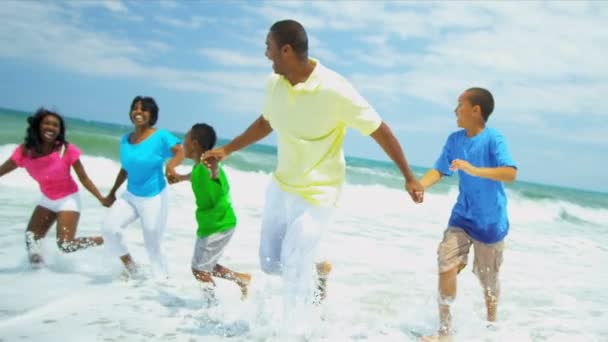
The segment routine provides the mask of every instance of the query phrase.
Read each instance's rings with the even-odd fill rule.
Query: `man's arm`
[[[424,189],[418,181],[409,167],[407,161],[400,144],[392,132],[388,125],[382,122],[380,126],[371,135],[371,136],[398,167],[405,179],[406,184],[405,186],[407,191],[416,203],[421,203],[423,200]]]
[[[242,149],[268,136],[273,130],[268,121],[260,114],[260,117],[253,122],[243,133],[224,146],[208,151],[202,157],[205,161],[211,159],[222,160],[228,157],[232,153]]]

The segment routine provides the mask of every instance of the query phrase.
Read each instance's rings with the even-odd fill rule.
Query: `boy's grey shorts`
[[[206,237],[197,239],[194,250],[191,267],[195,270],[205,272],[211,272],[218,262],[226,246],[230,240],[236,228],[231,229],[226,231],[213,234]]]

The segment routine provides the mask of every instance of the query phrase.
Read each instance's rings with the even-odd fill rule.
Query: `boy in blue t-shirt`
[[[495,129],[486,127],[486,123],[494,107],[493,95],[487,90],[482,88],[470,88],[460,95],[455,111],[458,126],[464,129],[452,133],[448,138],[434,167],[425,174],[420,181],[425,190],[435,184],[445,175],[450,176],[454,171],[458,171],[459,179],[459,193],[457,201],[453,208],[448,225],[438,249],[439,286],[440,298],[440,325],[438,336],[426,337],[422,341],[451,341],[451,324],[450,303],[455,299],[457,274],[466,266],[470,247],[474,249],[473,271],[479,279],[484,290],[488,321],[495,322],[499,292],[498,272],[502,262],[504,239],[508,232],[507,201],[503,182],[512,182],[516,179],[517,168],[511,157],[504,137]]]

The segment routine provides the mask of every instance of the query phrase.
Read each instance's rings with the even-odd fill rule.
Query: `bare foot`
[[[324,301],[327,296],[327,281],[329,274],[332,270],[332,266],[330,262],[324,261],[316,264],[316,268],[318,277],[318,285],[316,291],[314,300],[315,304],[319,304]]]
[[[435,335],[431,336],[425,336],[420,338],[419,341],[424,342],[452,342],[453,340],[451,335]]]
[[[206,308],[210,308],[215,307],[219,305],[219,301],[217,297],[215,292],[214,285],[210,285],[208,283],[206,287],[205,285],[202,290],[203,290],[203,307]]]
[[[32,253],[29,257],[29,261],[31,266],[34,268],[41,268],[44,263],[43,259],[41,255],[36,253]]]
[[[94,245],[101,245],[105,242],[104,241],[102,236],[96,236],[98,237],[93,237],[92,240],[94,243]]]
[[[121,278],[123,281],[136,280],[141,280],[145,277],[144,276],[142,272],[138,266],[133,262],[131,262],[127,265],[126,265],[121,274]]]
[[[248,293],[248,286],[250,283],[252,278],[250,274],[244,273],[242,273],[237,276],[236,283],[238,284],[241,289],[241,300],[243,300],[247,299]]]

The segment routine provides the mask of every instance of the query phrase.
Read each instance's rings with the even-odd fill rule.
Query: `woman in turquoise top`
[[[165,176],[172,182],[177,176],[174,169],[184,158],[180,140],[168,131],[154,128],[158,115],[158,107],[153,98],[136,96],[131,105],[130,118],[136,129],[122,137],[120,145],[120,159],[122,167],[117,176],[115,183],[108,196],[113,203],[102,226],[102,232],[106,245],[112,254],[120,258],[131,277],[136,272],[137,268],[126,246],[122,232],[124,228],[137,219],[141,218],[145,248],[148,254],[154,275],[163,277],[167,275],[167,266],[161,247],[167,220],[168,203]],[[127,188],[120,198],[116,199],[116,191],[127,179]],[[163,174],[163,166],[168,157],[170,159]]]

